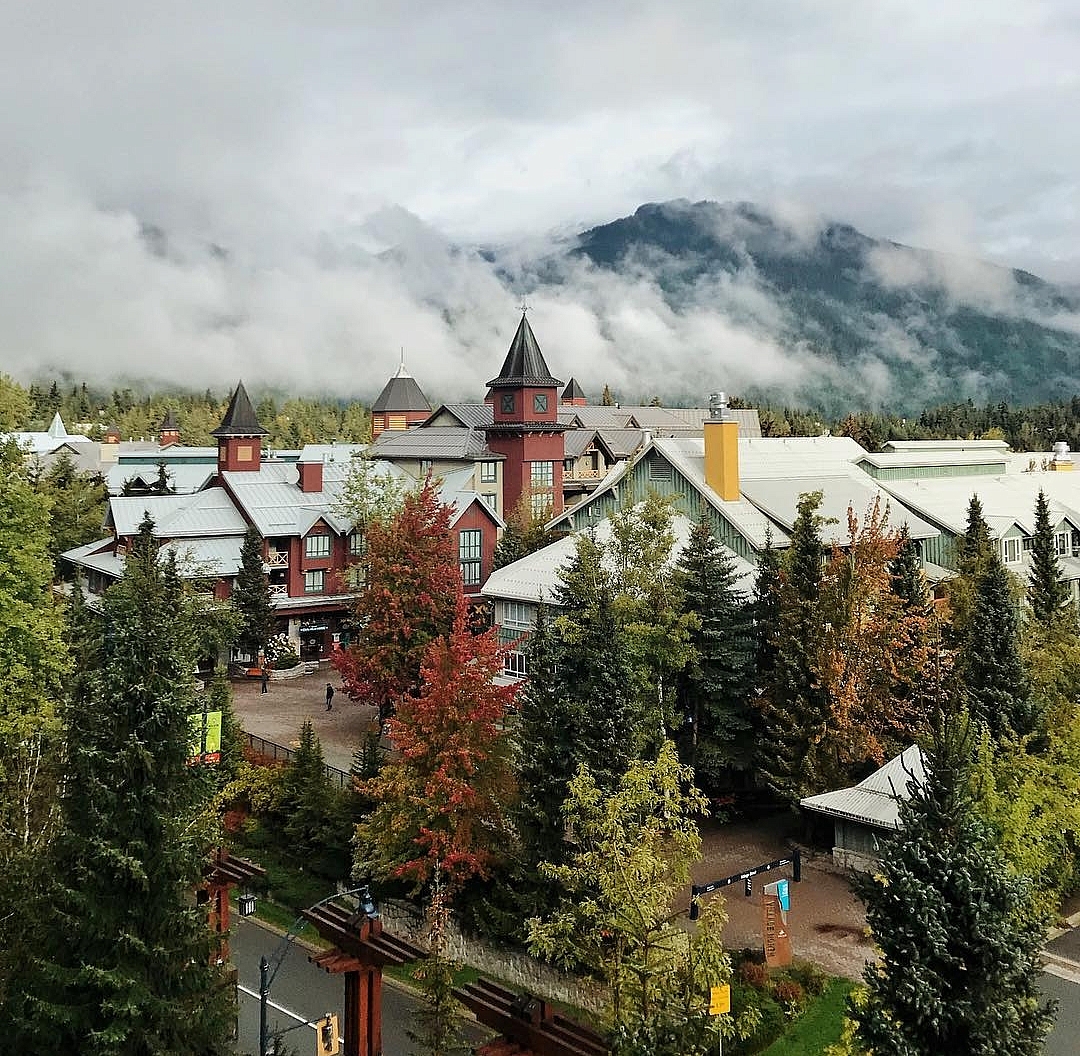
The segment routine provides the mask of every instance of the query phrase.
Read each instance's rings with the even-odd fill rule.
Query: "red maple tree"
[[[388,726],[395,753],[376,777],[362,784],[359,791],[376,802],[374,810],[357,826],[357,871],[367,876],[411,880],[423,886],[438,868],[443,882],[454,888],[474,876],[484,876],[507,837],[505,815],[514,784],[502,722],[518,686],[494,683],[502,669],[504,649],[499,646],[494,629],[477,636],[469,631],[468,602],[459,593],[451,633],[428,644],[421,667],[421,690],[417,695],[404,697]]]
[[[450,632],[454,618],[455,600],[463,591],[458,557],[450,531],[451,507],[441,502],[430,476],[420,489],[406,494],[399,512],[387,521],[375,520],[367,527],[362,565],[363,584],[352,611],[358,634],[349,647],[334,655],[333,664],[341,675],[345,690],[352,699],[375,704],[382,715],[419,687],[421,661],[431,641]]]

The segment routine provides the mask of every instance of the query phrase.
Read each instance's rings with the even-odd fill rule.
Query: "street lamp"
[[[302,912],[294,921],[269,959],[265,955],[260,958],[260,1027],[259,1056],[268,1056],[268,1003],[272,984],[288,950],[305,921]],[[346,891],[333,894],[317,902],[307,909],[304,913],[310,912],[337,899],[352,896],[359,896],[362,910],[369,920],[378,919],[378,912],[367,885],[363,885]]]

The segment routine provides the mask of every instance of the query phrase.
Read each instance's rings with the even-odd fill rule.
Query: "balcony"
[[[272,599],[289,597],[288,588],[287,584],[269,584],[269,595]]]
[[[289,565],[289,556],[287,551],[269,550],[265,564],[271,568],[287,568]]]

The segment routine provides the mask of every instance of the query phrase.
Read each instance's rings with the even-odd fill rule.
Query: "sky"
[[[557,374],[658,389],[686,340],[724,341],[765,363],[760,380],[784,376],[784,353],[761,328],[750,333],[716,312],[672,319],[634,276],[613,288],[583,276],[579,295],[509,288],[480,257],[453,248],[493,243],[540,251],[553,239],[629,213],[642,203],[676,198],[755,201],[802,226],[836,218],[874,236],[1034,271],[1057,282],[1080,283],[1080,5],[1071,0],[671,0],[667,2],[369,2],[197,0],[165,5],[132,0],[8,0],[0,12],[0,369],[22,380],[60,370],[93,380],[127,378],[225,388],[237,380],[297,390],[373,395],[397,366],[403,346],[409,368],[438,397],[470,397],[497,369],[517,321],[516,303],[529,296],[534,326]]]

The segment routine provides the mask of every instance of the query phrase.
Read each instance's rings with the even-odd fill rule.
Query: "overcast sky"
[[[0,10],[0,368],[18,376],[56,368],[224,385],[239,375],[290,385],[334,351],[350,370],[384,379],[404,344],[416,363],[448,381],[485,341],[497,361],[514,326],[513,296],[474,264],[455,269],[441,256],[440,238],[469,242],[533,240],[626,215],[643,202],[679,197],[753,200],[802,218],[824,216],[850,222],[869,234],[1028,268],[1053,279],[1080,283],[1080,5],[1074,0],[736,0],[349,3],[222,0],[150,5],[143,0],[8,0]],[[366,252],[400,240],[402,232],[433,251],[430,274],[391,274],[359,262]],[[155,258],[138,234],[142,222],[167,231],[170,253]],[[469,384],[495,371],[485,362],[463,376]]]

